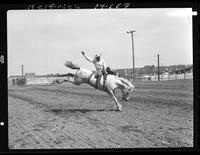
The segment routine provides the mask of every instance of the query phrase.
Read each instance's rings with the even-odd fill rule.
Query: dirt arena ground
[[[96,148],[130,148],[185,147],[193,147],[193,84],[192,80],[182,80],[178,81],[164,81],[159,83],[155,82],[135,82],[135,92],[131,93],[129,102],[123,102],[119,100],[123,107],[121,112],[116,111],[116,106],[113,100],[104,92],[99,91],[87,85],[76,86],[71,84],[44,85],[10,86],[8,92],[9,126],[9,149],[63,149]],[[118,97],[121,95],[120,92],[116,92]]]

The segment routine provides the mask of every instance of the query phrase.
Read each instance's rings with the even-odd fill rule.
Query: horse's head
[[[130,91],[129,91],[126,89],[125,88],[122,92],[122,100],[127,101],[129,100],[129,97]]]
[[[122,99],[126,101],[128,101],[130,92],[132,92],[134,90],[134,86],[129,80],[122,78],[121,77],[121,81],[123,82],[123,85],[124,83],[126,87],[122,90]]]
[[[126,89],[130,92],[132,92],[134,90],[134,86],[129,80],[122,78],[121,77],[121,81],[124,82],[122,83],[126,85],[125,89]]]

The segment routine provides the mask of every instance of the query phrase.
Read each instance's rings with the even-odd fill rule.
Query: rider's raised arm
[[[89,62],[93,62],[93,60],[89,57],[84,54],[83,55],[87,61],[88,60]]]

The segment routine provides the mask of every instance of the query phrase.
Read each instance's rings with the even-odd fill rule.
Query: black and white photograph
[[[7,10],[7,67],[8,89],[8,146],[10,150],[43,149],[117,149],[174,148],[193,148],[194,142],[193,65],[193,17],[197,14],[190,8],[125,8],[83,9],[31,9]]]

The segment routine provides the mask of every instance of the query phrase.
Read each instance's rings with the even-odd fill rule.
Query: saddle
[[[106,90],[105,86],[105,82],[107,78],[107,74],[104,74],[100,76],[101,77],[96,78],[96,84],[91,86],[95,87],[95,89],[97,89],[99,84],[101,83],[99,83],[103,75],[103,89]],[[91,85],[90,82],[91,77],[96,73],[94,71],[89,77],[87,83]]]

